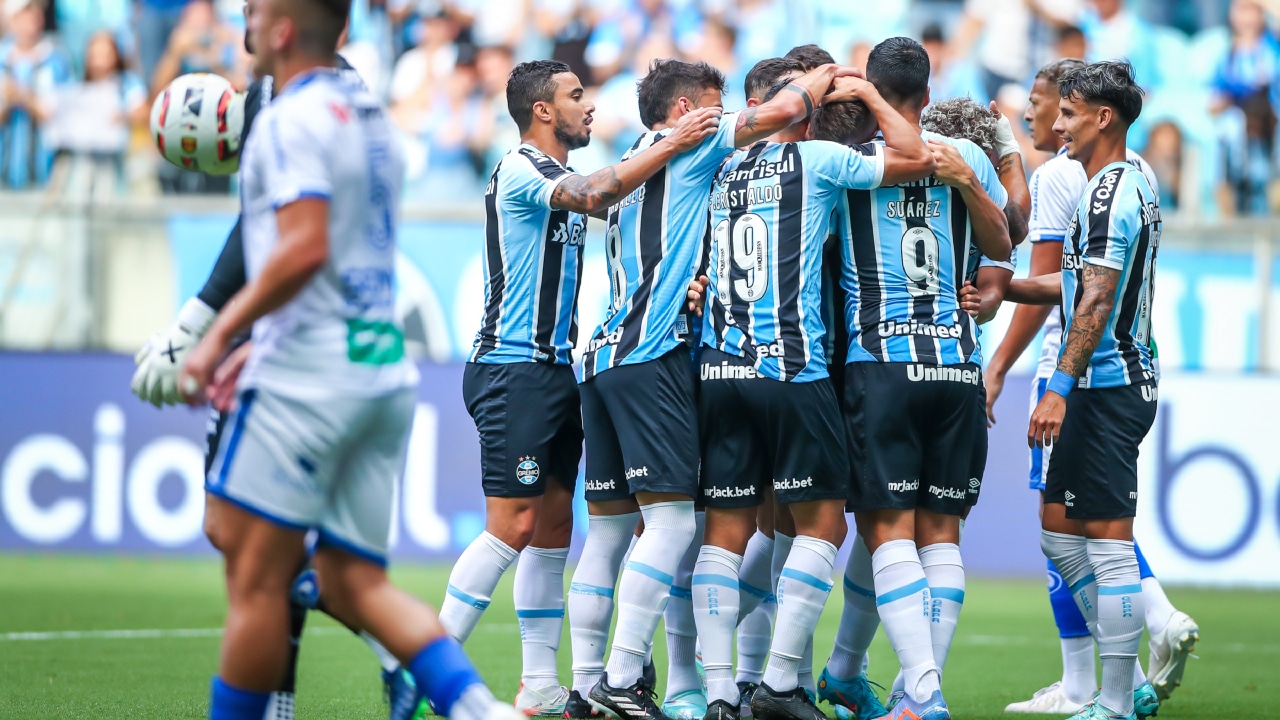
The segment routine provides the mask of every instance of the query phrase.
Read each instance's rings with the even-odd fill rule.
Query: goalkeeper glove
[[[131,389],[134,394],[158,407],[176,404],[181,401],[177,386],[177,377],[187,354],[200,340],[216,318],[217,313],[200,299],[191,297],[182,308],[175,322],[168,328],[154,335],[138,352],[135,357],[137,369],[132,379]]]

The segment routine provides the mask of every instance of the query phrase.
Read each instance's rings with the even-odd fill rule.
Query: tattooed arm
[[[721,108],[711,107],[692,111],[681,117],[669,134],[644,151],[626,160],[586,176],[572,174],[561,181],[551,196],[551,207],[586,214],[598,214],[612,204],[632,192],[668,163],[674,156],[696,145],[718,129]]]
[[[831,64],[823,65],[792,81],[766,103],[738,112],[734,141],[737,148],[750,145],[792,125],[807,117],[824,99],[836,78],[855,75],[854,69]]]
[[[1031,197],[1020,154],[1014,152],[999,159],[997,171],[1001,184],[1009,195],[1004,210],[1011,242],[1016,248],[1028,235]]]

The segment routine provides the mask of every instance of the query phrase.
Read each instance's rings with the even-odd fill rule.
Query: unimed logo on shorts
[[[971,368],[929,366],[921,364],[910,364],[907,368],[907,378],[913,382],[926,382],[939,381],[956,382],[974,385],[979,384],[979,371]]]
[[[757,489],[753,486],[748,487],[724,488],[712,487],[704,489],[704,495],[709,498],[715,499],[728,498],[738,498],[751,496],[755,496]]]

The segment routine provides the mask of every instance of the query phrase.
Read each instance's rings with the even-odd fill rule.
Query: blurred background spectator
[[[45,35],[45,11],[36,0],[7,0],[4,4],[5,34],[0,43],[1,98],[0,121],[4,126],[1,150],[3,187],[23,189],[42,184],[47,180],[53,156],[45,137],[44,127],[50,117],[56,89],[70,78],[70,63],[54,38]]]

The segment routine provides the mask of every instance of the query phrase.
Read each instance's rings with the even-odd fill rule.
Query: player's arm
[[[734,144],[738,148],[750,145],[794,124],[804,119],[820,104],[827,101],[840,101],[839,97],[827,98],[835,78],[853,76],[856,71],[852,68],[829,64],[820,66],[787,84],[774,98],[760,105],[748,108],[738,113],[735,127]]]
[[[1064,339],[1057,370],[1074,379],[1083,374],[1104,333],[1115,305],[1117,291],[1122,271],[1114,268],[1094,264],[1086,261],[1081,273],[1081,295],[1074,312],[1070,328]]]
[[[1002,303],[1013,276],[1013,272],[1008,268],[996,266],[979,267],[976,280],[976,287],[979,297],[979,311],[976,319],[979,324],[985,324],[994,318]]]
[[[1015,308],[1008,328],[1001,342],[989,360],[985,375],[988,415],[989,420],[994,423],[993,407],[1002,390],[1005,377],[1010,369],[1040,331],[1053,309],[1052,305],[1041,305],[1023,304],[1019,302]],[[1060,268],[1062,249],[1061,242],[1047,241],[1031,243],[1030,277],[1035,277],[1053,274]],[[1055,304],[1060,298],[1060,287],[1055,287]],[[1009,297],[1007,286],[1005,296]]]
[[[861,100],[875,117],[884,139],[884,170],[880,185],[892,185],[921,179],[935,172],[937,163],[929,147],[912,124],[907,120],[883,98],[873,84],[861,78],[846,77],[839,80],[838,89],[848,88],[854,99]]]
[[[928,144],[934,155],[938,166],[935,175],[939,181],[958,190],[965,205],[972,225],[975,242],[982,254],[995,261],[1006,261],[1010,256],[1012,249],[1008,223],[1004,211],[988,194],[973,167],[954,145],[930,140]],[[982,162],[989,167],[990,162],[983,158]]]
[[[678,154],[694,147],[717,130],[722,110],[716,106],[692,111],[681,117],[670,133],[644,151],[628,159],[588,175],[569,175],[559,183],[553,192],[550,201],[551,207],[586,214],[598,213],[636,189]]]
[[[1009,228],[1010,237],[1013,247],[1019,245],[1028,235],[1031,206],[1031,195],[1022,161],[1021,148],[1014,135],[1009,120],[998,109],[996,104],[993,100],[990,105],[990,110],[997,119],[996,154],[999,159],[997,165],[997,175],[1008,196],[1004,209]]]
[[[1061,297],[1061,271],[1051,274],[1012,280],[1004,295],[1005,300],[1023,305],[1053,306],[1059,304]]]

